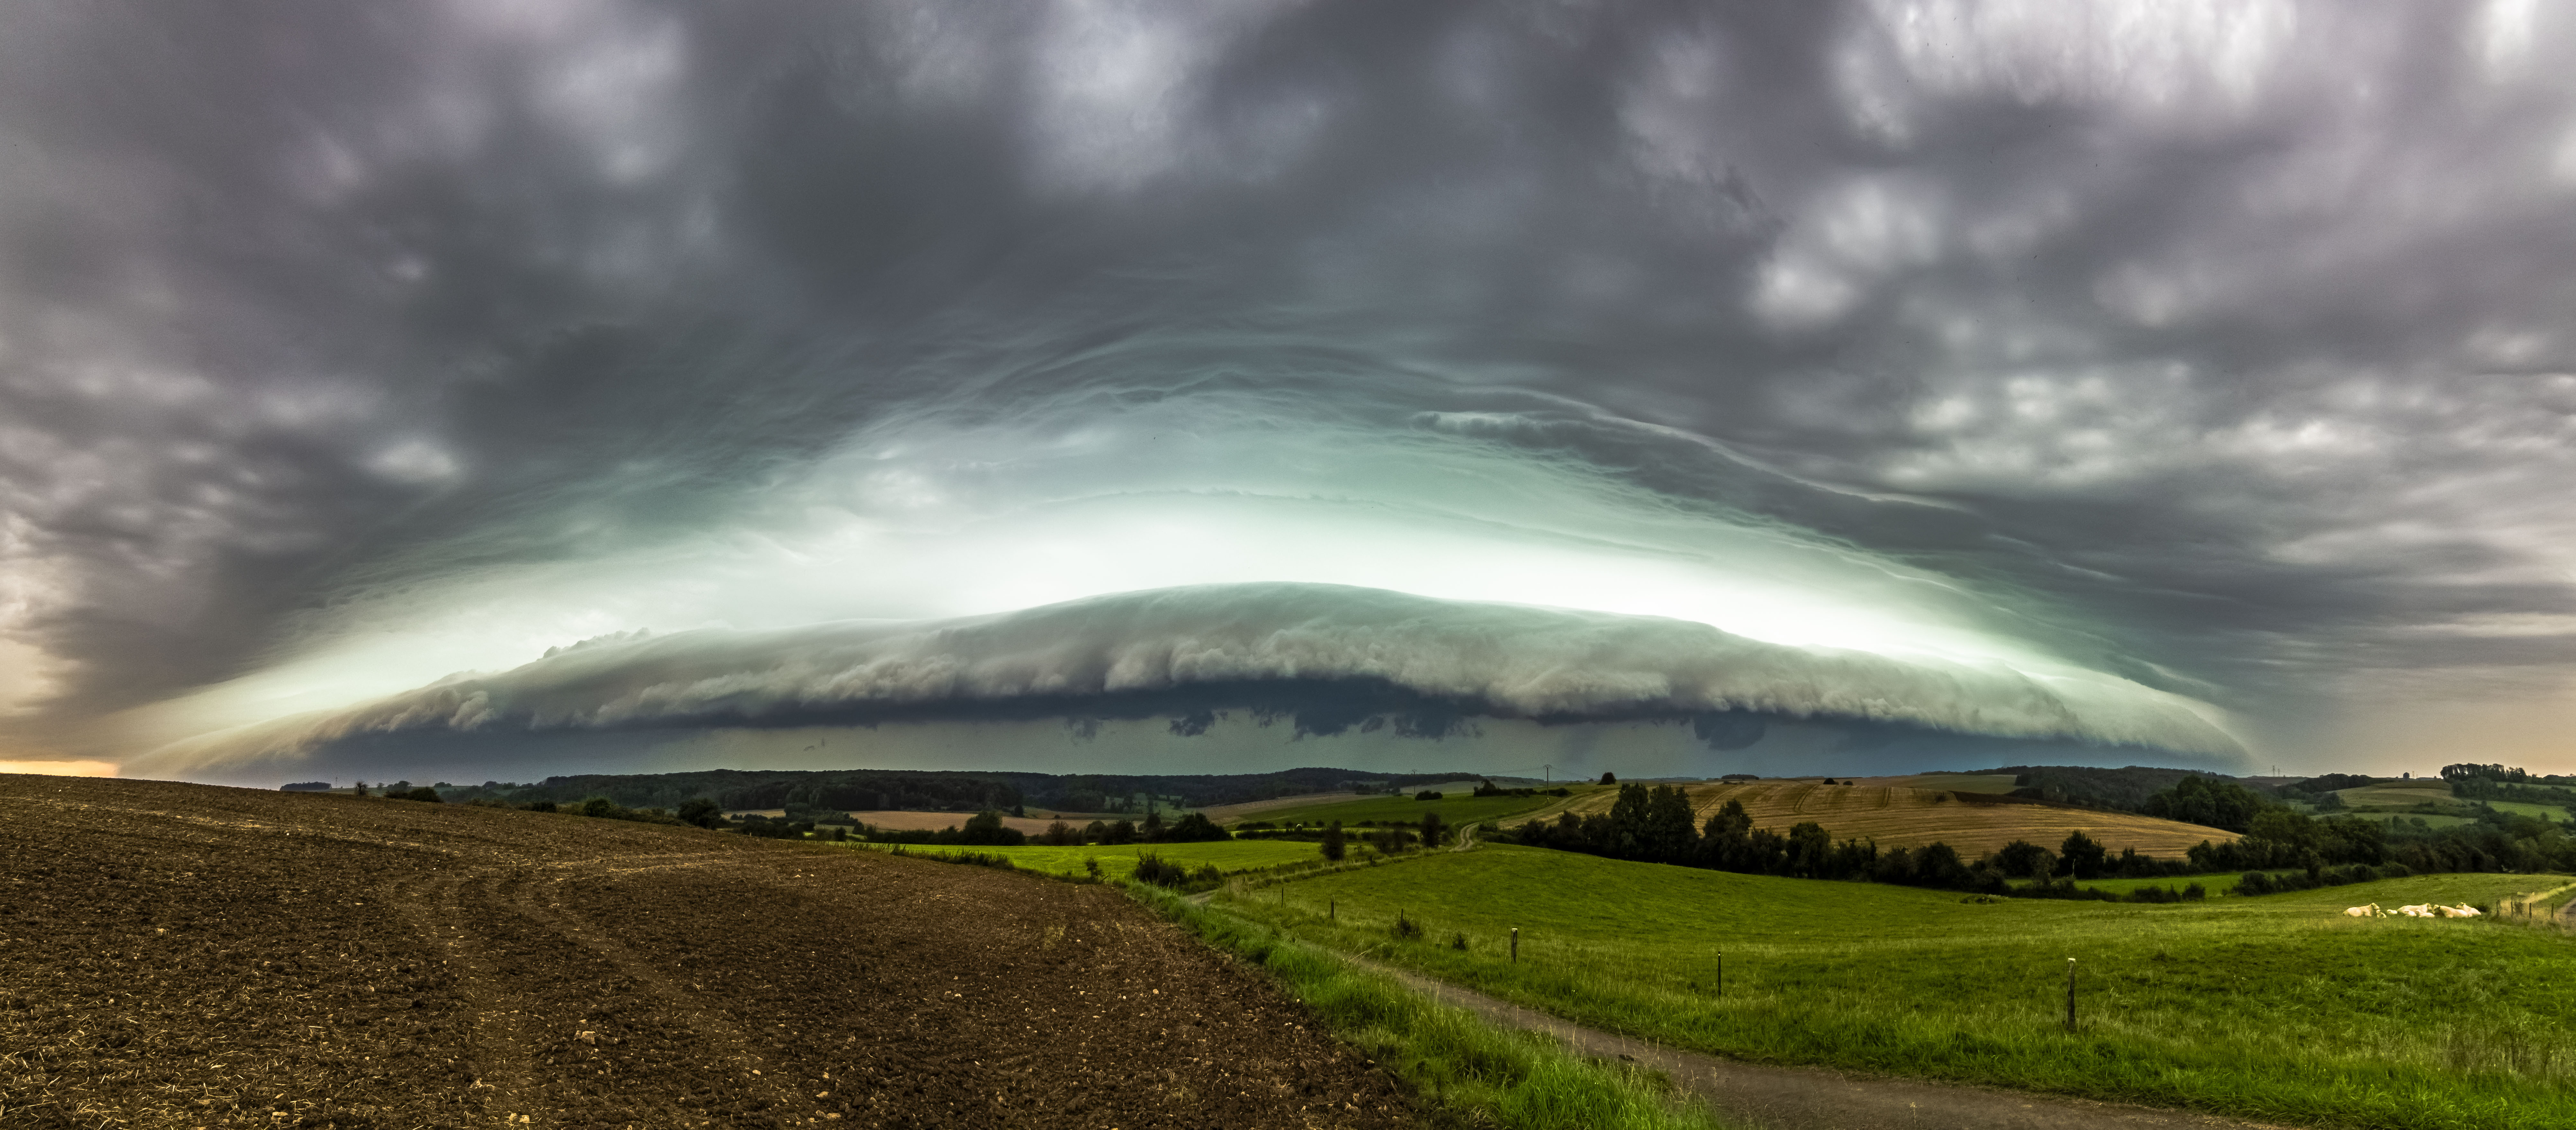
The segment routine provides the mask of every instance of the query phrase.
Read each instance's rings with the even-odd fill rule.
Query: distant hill
[[[548,800],[559,804],[602,796],[626,806],[676,808],[687,800],[704,797],[728,811],[795,807],[872,811],[971,811],[1019,806],[1078,812],[1142,811],[1148,798],[1161,807],[1201,807],[1323,792],[1404,789],[1459,780],[1460,774],[1375,774],[1335,768],[1314,767],[1245,775],[1070,775],[991,771],[838,770],[808,771],[720,769],[677,773],[556,776],[534,784],[485,783],[479,786],[440,785],[441,795],[452,802],[486,796],[516,804]]]
[[[1867,782],[1827,785],[1818,781],[1716,782],[1686,787],[1697,820],[1704,821],[1729,800],[1741,802],[1757,826],[1784,832],[1798,822],[1820,823],[1835,839],[1875,840],[1882,848],[1945,842],[1970,860],[2018,839],[2054,849],[2073,831],[2082,830],[2117,854],[2123,847],[2164,858],[2177,858],[2202,840],[2223,843],[2239,838],[2233,832],[2123,812],[2072,807],[2003,794]],[[1616,796],[1606,791],[1578,799],[1572,811],[1606,811]]]

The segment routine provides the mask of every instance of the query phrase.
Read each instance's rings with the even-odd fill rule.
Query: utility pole
[[[1552,764],[1543,766],[1543,781],[1548,784],[1552,784]]]

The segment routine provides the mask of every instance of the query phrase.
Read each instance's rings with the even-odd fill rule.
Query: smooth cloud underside
[[[2220,755],[2240,753],[2236,742],[2177,698],[2111,679],[2043,678],[2003,667],[1766,644],[1686,621],[1525,606],[1444,601],[1338,585],[1266,584],[1191,587],[1098,597],[1002,615],[925,623],[844,622],[765,632],[711,629],[589,643],[503,673],[462,675],[338,712],[223,735],[189,751],[208,760],[300,753],[360,735],[428,731],[507,733],[585,728],[816,725],[906,721],[1170,714],[1180,734],[1209,710],[1241,707],[1299,712],[1301,731],[1336,732],[1370,710],[1567,722],[1687,718],[1718,749],[1749,740],[1741,715],[1888,723],[1997,738],[2066,740]]]

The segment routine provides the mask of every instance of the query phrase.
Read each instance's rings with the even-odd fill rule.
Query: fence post
[[[1716,956],[1715,996],[1723,997],[1723,954],[1721,950]]]
[[[1518,939],[1520,931],[1518,927],[1511,927],[1510,932],[1510,962],[1516,964],[1517,960]]]
[[[1337,900],[1328,900],[1328,921],[1337,921]]]
[[[2066,1024],[2067,1031],[2074,1032],[2077,1026],[2076,999],[2076,960],[2070,957],[2067,961]]]

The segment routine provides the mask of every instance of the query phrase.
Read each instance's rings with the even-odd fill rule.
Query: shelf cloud
[[[463,675],[317,717],[257,727],[190,752],[198,758],[298,755],[350,737],[423,731],[511,734],[575,729],[811,726],[998,719],[1169,716],[1180,734],[1222,709],[1287,714],[1300,734],[1334,735],[1357,725],[1441,738],[1472,717],[1574,722],[1681,720],[1716,749],[1742,744],[1764,718],[1891,724],[1967,735],[2236,755],[2242,748],[2180,699],[2114,680],[2036,677],[2007,667],[1763,644],[1687,621],[1522,606],[1452,602],[1342,586],[1276,584],[1198,587],[1098,597],[1013,613],[925,624],[835,623],[768,631],[702,630],[586,641],[505,673]]]

